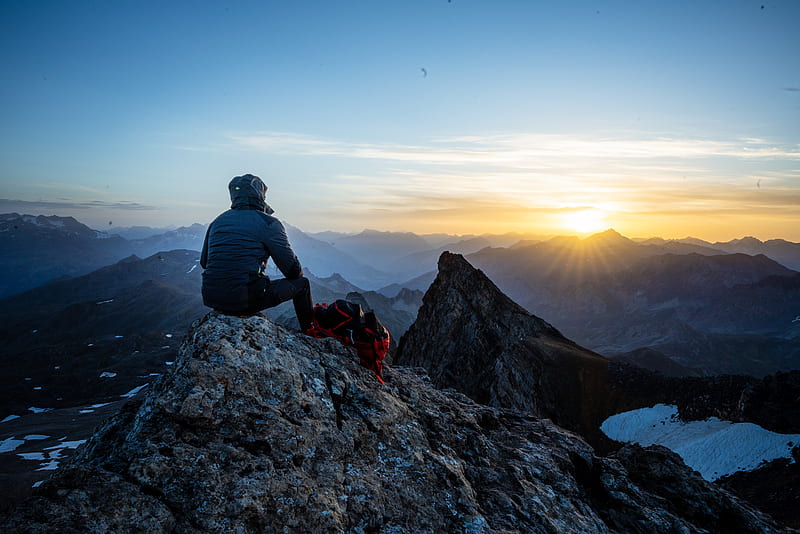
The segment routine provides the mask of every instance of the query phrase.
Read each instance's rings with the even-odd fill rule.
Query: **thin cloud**
[[[229,136],[234,143],[244,149],[279,154],[327,156],[409,162],[421,164],[490,165],[545,169],[562,167],[583,160],[620,161],[629,160],[686,159],[716,157],[747,159],[771,158],[776,159],[800,160],[800,148],[773,145],[758,139],[742,139],[731,141],[720,141],[697,139],[678,139],[665,137],[653,139],[616,139],[544,134],[503,134],[484,136],[463,136],[432,139],[427,145],[353,143],[299,134],[279,132],[256,132],[258,133]]]
[[[119,201],[113,202],[96,200],[84,201],[59,200],[53,201],[29,201],[14,199],[8,199],[0,198],[0,209],[14,211],[23,211],[40,209],[51,210],[76,210],[107,209],[141,211],[156,211],[164,208],[130,201]]]
[[[37,188],[46,189],[70,190],[97,195],[102,195],[107,194],[107,191],[82,185],[81,184],[58,182],[50,182],[48,183],[40,183],[34,184]]]

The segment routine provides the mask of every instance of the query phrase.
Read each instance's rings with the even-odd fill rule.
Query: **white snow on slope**
[[[26,442],[20,439],[15,439],[13,436],[4,440],[0,441],[0,453],[11,452],[15,450],[20,446]]]
[[[138,393],[145,387],[149,385],[149,383],[147,383],[130,390],[128,393],[120,395],[120,397],[128,398],[132,398],[133,397]]]
[[[59,462],[56,460],[50,460],[52,461],[42,463],[40,467],[35,470],[37,471],[55,470],[58,468]]]
[[[188,270],[186,274],[188,274],[195,270],[197,266],[196,264],[194,265]]]
[[[3,419],[0,423],[3,423],[8,422],[21,417],[19,415],[11,414]]]
[[[64,441],[56,445],[43,449],[46,451],[54,451],[49,453],[50,458],[56,458],[60,457],[60,453],[65,449],[75,449],[79,446],[88,440],[74,440],[72,441]]]
[[[45,460],[45,456],[43,452],[32,452],[30,453],[18,453],[17,455],[26,460],[36,460],[41,461]]]
[[[714,480],[737,471],[751,471],[762,463],[781,458],[792,458],[791,449],[800,442],[800,434],[778,434],[751,423],[734,423],[713,418],[702,421],[683,422],[678,419],[678,410],[676,406],[659,404],[653,407],[630,411],[612,416],[601,425],[601,430],[609,437],[618,441],[639,443],[644,446],[655,444],[665,446],[681,456],[687,465],[700,473],[707,480]]]

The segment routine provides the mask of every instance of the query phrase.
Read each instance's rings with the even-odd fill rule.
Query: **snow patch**
[[[94,404],[89,407],[94,409],[96,408],[100,408],[111,404],[109,401],[108,403],[104,403]]]
[[[114,336],[116,339],[120,339],[124,337],[123,335],[116,335]]]
[[[44,452],[33,452],[31,453],[17,453],[17,456],[21,457],[22,459],[29,460],[42,461],[46,460]]]
[[[45,408],[33,407],[29,407],[28,410],[36,414],[49,412],[54,410],[52,409],[54,408]]]
[[[63,442],[58,445],[53,446],[45,449],[46,450],[57,450],[59,451],[65,449],[75,449],[82,444],[86,442],[86,440],[63,441],[67,438],[62,438],[58,440]],[[52,458],[53,453],[51,453]]]
[[[173,334],[168,334],[170,333],[164,335],[166,336],[164,337],[171,338],[173,337]]]
[[[83,410],[79,410],[80,415],[81,414],[94,413],[94,410],[92,409],[81,409]]]
[[[46,435],[36,434],[32,434],[30,435],[26,435],[23,439],[27,441],[30,441],[47,439],[51,436]]]
[[[699,472],[706,479],[711,481],[738,471],[750,471],[758,468],[760,464],[780,458],[787,458],[793,461],[791,452],[794,444],[800,442],[800,434],[778,434],[751,423],[734,423],[713,418],[702,421],[683,422],[679,420],[677,406],[659,404],[651,408],[645,408],[614,415],[603,422],[600,429],[610,438],[618,441],[637,443],[644,446],[655,444],[665,446],[679,455],[689,467]]]
[[[174,363],[174,361],[165,361],[164,363],[168,366],[172,366]]]
[[[11,452],[15,450],[20,446],[25,443],[25,440],[17,439],[13,436],[4,440],[0,441],[0,453]]]
[[[35,470],[37,471],[55,470],[58,468],[59,462],[56,460],[49,460],[51,461],[45,463],[40,467]]]
[[[132,398],[137,394],[144,388],[150,384],[146,383],[131,390],[128,393],[120,395],[120,397],[127,398]]]
[[[110,303],[114,301],[114,299],[107,299],[109,300],[105,300],[97,302],[96,304],[99,305]]]
[[[103,372],[102,374],[101,372],[100,378],[113,378],[117,376],[117,373],[113,372]]]
[[[33,390],[42,390],[42,387],[40,386],[37,386],[33,387]]]
[[[13,414],[6,417],[2,420],[1,419],[0,423],[10,422],[9,421],[20,418],[20,416],[18,415]]]
[[[45,481],[41,480],[36,482],[32,485],[32,488],[36,488],[40,486],[40,485]]]
[[[188,274],[195,270],[197,266],[197,264],[195,264],[185,273]]]

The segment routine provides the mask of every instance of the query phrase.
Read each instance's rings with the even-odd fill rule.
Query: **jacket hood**
[[[267,187],[259,177],[251,174],[245,174],[245,175],[234,177],[228,185],[231,199],[231,209],[254,209],[271,214],[275,212],[266,202],[266,195]]]

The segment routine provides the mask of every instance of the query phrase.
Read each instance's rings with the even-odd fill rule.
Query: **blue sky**
[[[178,225],[208,221],[228,207],[226,183],[234,175],[252,171],[270,186],[269,201],[284,220],[309,231],[377,229],[464,233],[499,232],[577,233],[612,226],[627,234],[728,239],[746,234],[800,240],[800,13],[800,2],[495,2],[443,1],[305,2],[5,2],[0,5],[0,163],[0,211],[70,215],[93,226]]]

